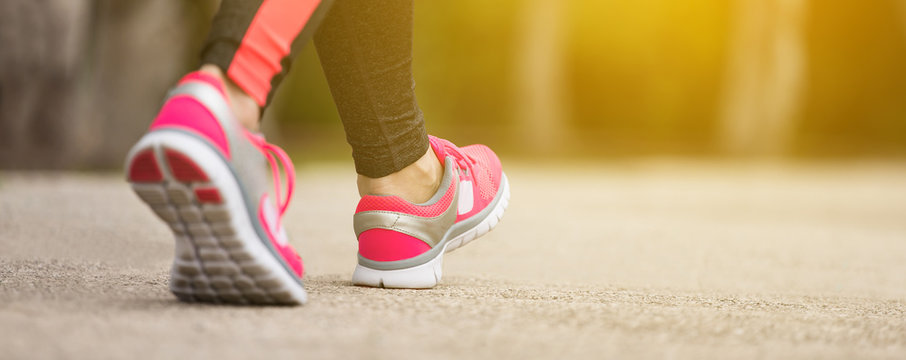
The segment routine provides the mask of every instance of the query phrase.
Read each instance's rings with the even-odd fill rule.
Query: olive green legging
[[[391,174],[413,163],[426,153],[428,144],[422,113],[416,101],[412,71],[413,0],[223,0],[213,22],[210,34],[202,51],[202,62],[217,65],[264,109],[302,46],[313,37],[331,91],[343,123],[358,173],[373,178]]]

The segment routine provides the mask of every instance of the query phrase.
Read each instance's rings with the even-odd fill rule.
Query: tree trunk
[[[0,61],[0,167],[61,167],[73,160],[72,139],[69,135],[74,127],[73,114],[78,112],[79,85],[77,80],[85,62],[82,52],[88,33],[89,0],[5,0],[0,3]]]
[[[807,6],[807,0],[737,0],[737,10],[731,39],[726,88],[723,108],[720,140],[724,150],[736,155],[778,156],[788,151],[795,126],[799,101],[804,83],[805,54],[802,23]]]
[[[205,23],[216,7],[216,0],[174,1],[132,0],[1,0],[0,5],[0,73],[0,168],[52,168],[119,167],[132,143],[138,139],[151,121],[166,91],[182,73],[198,65],[194,52],[205,33]]]
[[[894,1],[898,4],[899,8],[898,8],[900,16],[900,23],[901,27],[903,30],[904,35],[906,35],[906,1]]]
[[[565,91],[563,68],[563,52],[564,12],[567,2],[544,0],[528,0],[525,5],[520,34],[522,38],[518,40],[520,62],[517,66],[517,73],[515,77],[517,84],[516,109],[515,113],[521,123],[525,124],[523,138],[533,145],[528,148],[541,153],[550,153],[562,145],[567,131],[565,108],[562,98]]]

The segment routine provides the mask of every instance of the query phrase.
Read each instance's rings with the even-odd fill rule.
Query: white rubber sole
[[[392,288],[420,289],[431,288],[437,285],[442,279],[442,267],[444,254],[451,252],[488,233],[497,225],[506,210],[510,196],[508,181],[504,174],[501,189],[503,196],[486,218],[473,228],[447,242],[443,250],[434,258],[423,264],[409,268],[394,270],[379,270],[357,265],[352,276],[352,282],[356,285],[375,287]]]
[[[127,158],[127,175],[134,191],[172,230],[175,237],[175,259],[171,270],[170,289],[180,300],[220,303],[297,305],[305,303],[308,298],[303,287],[266,246],[253,227],[238,183],[232,172],[219,155],[206,143],[190,135],[174,131],[156,131],[145,135],[132,149]],[[181,154],[205,174],[209,181],[182,181],[177,179],[167,154]],[[143,165],[142,171],[153,165],[158,167],[162,180],[133,178],[132,168]],[[216,189],[221,201],[214,203],[200,201],[197,189]]]

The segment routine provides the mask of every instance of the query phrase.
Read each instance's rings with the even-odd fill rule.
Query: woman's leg
[[[315,37],[321,61],[353,151],[361,197],[354,216],[354,228],[359,244],[358,263],[351,281],[359,285],[408,288],[432,287],[440,280],[443,254],[481,236],[496,225],[506,207],[509,191],[497,156],[485,146],[475,145],[460,148],[445,140],[426,135],[422,114],[416,101],[412,69],[413,0],[337,0]]]
[[[314,37],[324,71],[343,123],[359,177],[359,189],[362,194],[393,194],[417,202],[427,200],[436,190],[442,174],[442,166],[429,147],[422,114],[416,99],[412,68],[413,0],[391,0],[379,1],[357,0],[337,0]]]
[[[261,112],[269,102],[274,91],[288,72],[293,59],[300,49],[311,37],[329,8],[332,0],[224,0],[213,21],[211,31],[202,50],[202,70],[227,81],[228,92],[234,111],[242,124],[251,130],[257,130]]]

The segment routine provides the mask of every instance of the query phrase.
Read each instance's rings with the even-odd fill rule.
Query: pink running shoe
[[[446,168],[438,192],[424,204],[414,204],[395,196],[363,196],[359,203],[354,216],[354,227],[359,243],[358,264],[353,275],[353,283],[359,285],[393,288],[432,288],[441,280],[443,255],[489,232],[500,220],[508,204],[510,194],[507,179],[502,171],[499,158],[485,145],[472,145],[460,148],[448,141],[431,136],[429,141],[438,159],[442,159]]]
[[[175,259],[171,270],[170,289],[180,300],[245,304],[303,304],[307,299],[302,283],[303,266],[300,258],[289,244],[281,219],[286,210],[293,191],[295,173],[291,162],[283,150],[264,141],[263,137],[248,132],[236,120],[229,105],[222,82],[207,74],[197,72],[188,75],[171,91],[165,104],[145,136],[131,149],[126,160],[127,178],[133,189],[172,230],[175,236]],[[287,180],[285,198],[282,194],[277,161],[282,164]],[[274,185],[268,185],[267,165],[271,167]]]

